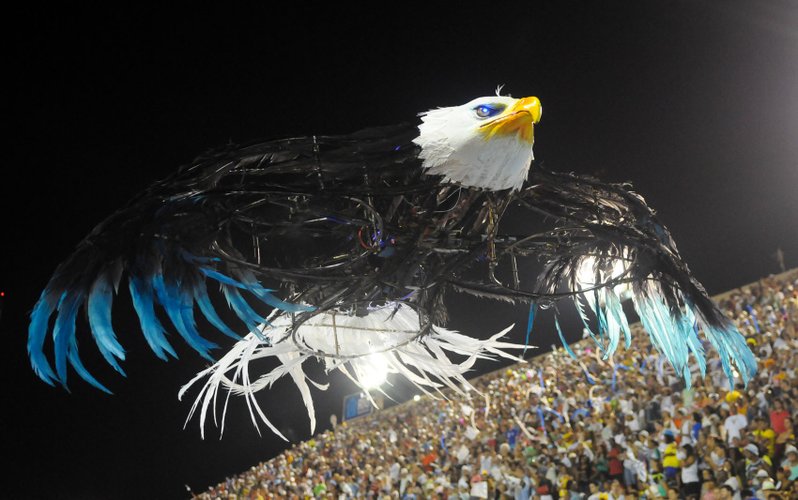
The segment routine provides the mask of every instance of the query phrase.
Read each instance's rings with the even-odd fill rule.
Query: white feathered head
[[[443,181],[469,187],[497,191],[507,189],[518,190],[524,182],[533,157],[533,138],[534,124],[539,122],[542,112],[540,101],[535,96],[519,99],[497,95],[477,98],[466,104],[459,106],[434,109],[421,114],[422,122],[419,126],[419,135],[413,142],[421,147],[420,157],[427,174],[443,176]]]

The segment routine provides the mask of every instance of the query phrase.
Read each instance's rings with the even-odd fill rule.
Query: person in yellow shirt
[[[765,418],[758,416],[753,419],[753,431],[752,433],[760,447],[766,450],[768,456],[773,457],[775,453],[775,444],[776,434],[774,430],[770,428],[769,424]]]
[[[678,477],[680,465],[680,461],[677,455],[677,444],[674,436],[672,432],[666,431],[664,435],[664,440],[666,444],[663,455],[663,459],[662,463],[664,476],[667,483],[672,484],[678,482]]]
[[[726,402],[730,405],[732,412],[736,412],[740,414],[746,415],[748,410],[748,403],[745,398],[743,393],[736,389],[734,389],[726,394],[725,398]]]

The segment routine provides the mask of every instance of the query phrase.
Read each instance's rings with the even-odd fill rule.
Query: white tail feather
[[[485,340],[474,339],[434,325],[425,336],[418,337],[420,321],[415,309],[403,303],[373,309],[364,317],[333,311],[318,314],[299,325],[293,335],[288,334],[292,327],[290,314],[270,317],[270,325],[258,327],[258,335],[251,333],[239,341],[213,365],[200,372],[179,391],[179,399],[183,398],[189,388],[204,379],[204,383],[193,403],[186,422],[191,419],[198,409],[202,436],[209,411],[213,414],[213,423],[223,431],[230,395],[244,396],[253,423],[259,433],[258,420],[281,438],[286,439],[268,419],[255,398],[255,393],[269,387],[287,374],[299,390],[309,418],[311,434],[316,430],[315,410],[309,383],[322,391],[329,387],[309,379],[303,367],[306,360],[323,359],[326,373],[339,370],[365,392],[370,399],[367,380],[376,358],[389,374],[400,374],[426,394],[434,398],[429,388],[446,397],[441,390],[446,387],[460,394],[475,390],[464,376],[473,366],[477,359],[493,359],[498,356],[518,361],[523,360],[504,351],[508,349],[524,349],[525,345],[503,342],[497,340],[510,331],[511,326]],[[250,378],[250,362],[265,358],[276,359],[280,364],[254,379]],[[220,421],[216,412],[219,392],[223,388],[227,391]],[[449,359],[447,352],[467,357],[458,364]]]

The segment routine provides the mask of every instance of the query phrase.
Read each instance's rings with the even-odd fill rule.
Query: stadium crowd
[[[689,390],[648,341],[648,335],[636,332],[631,349],[620,348],[612,360],[604,360],[590,338],[574,345],[576,360],[560,349],[471,381],[486,396],[426,398],[341,424],[195,496],[199,500],[296,498],[454,499],[619,499],[646,498],[721,500],[798,498],[798,443],[794,423],[798,417],[798,280],[795,274],[770,278],[723,296],[719,303],[735,321],[759,360],[758,376],[746,386],[731,387],[712,348],[708,349],[707,377],[695,373]]]

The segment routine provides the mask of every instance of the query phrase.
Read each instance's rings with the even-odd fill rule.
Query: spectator
[[[665,434],[665,446],[663,452],[663,460],[662,462],[664,478],[669,485],[673,485],[677,484],[680,466],[680,462],[677,453],[677,447],[675,439],[673,435],[669,430]]]
[[[700,500],[717,500],[715,493],[717,486],[715,475],[711,469],[702,469],[702,478],[700,496]]]
[[[753,433],[757,444],[760,449],[765,451],[770,458],[775,457],[775,442],[776,434],[773,429],[769,426],[767,419],[761,416],[758,416],[753,419]]]
[[[728,444],[734,445],[741,440],[741,430],[746,428],[748,424],[748,421],[744,413],[740,413],[739,409],[736,403],[732,402],[733,403],[723,403],[728,405],[728,409],[729,413],[724,422],[723,426],[725,430]],[[732,399],[735,401],[739,399],[739,396]]]
[[[681,490],[682,498],[690,500],[698,500],[701,492],[701,483],[699,475],[698,462],[696,454],[692,445],[688,444],[682,444],[683,454],[683,458],[680,463],[681,469]]]
[[[795,481],[798,477],[798,448],[792,444],[786,446],[785,455],[785,459],[782,461],[781,466],[788,475],[787,479],[790,481]]]

